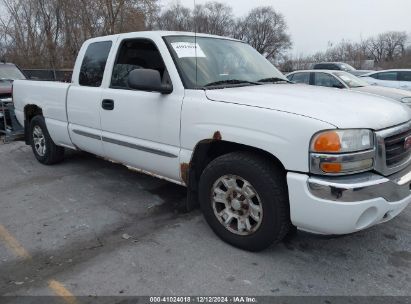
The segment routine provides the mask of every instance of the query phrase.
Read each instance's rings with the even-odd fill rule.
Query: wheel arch
[[[43,111],[42,108],[34,104],[27,104],[24,108],[24,124],[25,138],[25,142],[27,145],[31,144],[30,139],[29,133],[30,123],[33,117],[37,116],[38,115],[43,115]]]
[[[196,145],[192,154],[190,163],[182,163],[180,166],[181,176],[185,184],[187,185],[189,193],[193,194],[191,197],[189,194],[188,205],[188,209],[193,209],[193,205],[197,205],[196,198],[197,197],[198,185],[199,180],[202,173],[209,163],[218,157],[232,152],[236,152],[240,151],[249,152],[272,161],[273,165],[277,165],[285,175],[286,170],[282,162],[273,154],[263,149],[240,143],[224,140],[221,138],[221,134],[217,130],[212,139],[206,139],[199,141]]]

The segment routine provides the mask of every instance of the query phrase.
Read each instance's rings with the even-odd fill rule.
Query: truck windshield
[[[187,89],[197,89],[220,88],[231,86],[241,86],[288,81],[283,74],[276,69],[270,62],[249,45],[242,42],[219,38],[184,36],[168,36],[164,38],[174,59],[184,84]]]
[[[0,79],[15,80],[19,80],[26,79],[22,72],[15,66],[14,65],[6,64],[0,64]]]

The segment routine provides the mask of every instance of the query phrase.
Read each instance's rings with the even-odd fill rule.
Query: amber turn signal
[[[324,132],[318,135],[317,136],[314,140],[313,149],[314,152],[340,152],[341,148],[341,143],[339,135],[334,131],[327,131],[329,132]]]
[[[321,165],[320,166],[322,171],[326,173],[340,173],[342,170],[342,164],[338,163],[321,163]]]

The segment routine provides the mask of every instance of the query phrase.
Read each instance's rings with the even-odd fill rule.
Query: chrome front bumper
[[[343,234],[352,233],[391,220],[401,213],[411,202],[411,193],[410,189],[411,179],[411,165],[396,174],[386,177],[371,172],[342,177],[316,177],[305,174],[292,172],[287,172],[287,182],[289,191],[290,207],[290,216],[292,223],[300,229],[321,234]]]
[[[369,172],[349,176],[335,177],[309,177],[308,182],[308,188],[311,194],[316,197],[321,199],[340,202],[356,202],[379,198],[383,198],[388,202],[394,202],[399,201],[411,195],[410,186],[411,188],[411,165],[399,172],[389,176],[385,177],[375,173]]]

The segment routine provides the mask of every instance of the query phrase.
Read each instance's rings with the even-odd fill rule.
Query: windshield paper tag
[[[171,44],[177,54],[179,58],[186,58],[199,57],[206,58],[206,55],[198,44],[199,43],[183,42],[173,42]]]

